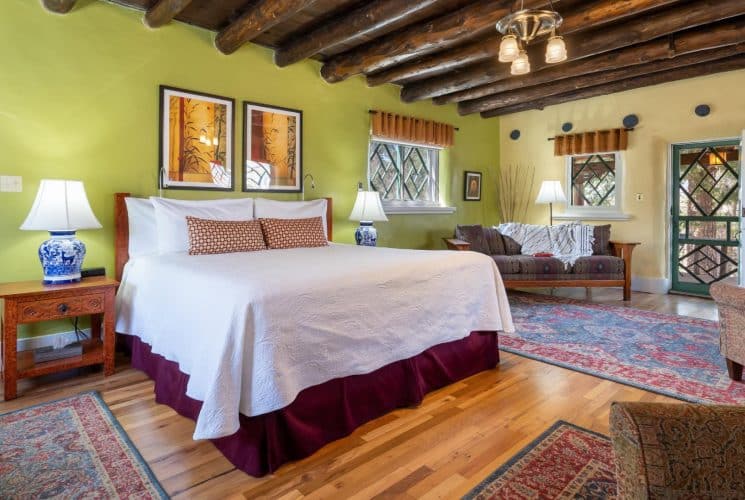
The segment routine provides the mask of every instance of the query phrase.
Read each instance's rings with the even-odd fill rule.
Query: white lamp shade
[[[562,37],[558,36],[552,36],[547,43],[546,54],[546,63],[553,64],[562,62],[567,59],[567,54],[566,45]]]
[[[71,231],[82,229],[97,229],[102,227],[90,207],[82,181],[54,180],[42,180],[37,193],[36,198],[30,212],[20,228],[22,230]]]
[[[511,69],[511,75],[523,75],[531,72],[531,68],[528,56],[526,50],[521,50],[518,55],[516,59],[512,62]]]
[[[375,191],[358,191],[356,200],[352,211],[348,220],[357,221],[368,221],[372,222],[379,221],[388,221],[381,202],[379,193]]]
[[[535,203],[539,204],[558,203],[566,203],[566,198],[560,182],[561,181],[543,181],[540,188],[539,193],[536,199]]]
[[[510,34],[503,37],[500,44],[498,59],[500,62],[507,63],[513,62],[518,56],[520,51],[516,36]]]

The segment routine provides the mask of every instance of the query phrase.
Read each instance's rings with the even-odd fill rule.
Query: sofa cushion
[[[599,274],[623,275],[625,265],[623,259],[609,255],[594,255],[587,257],[581,257],[575,261],[573,268],[573,273],[578,275]]]
[[[594,240],[592,250],[594,255],[612,255],[610,243],[610,234],[611,224],[594,226],[593,237],[594,235]]]
[[[484,235],[483,226],[476,224],[478,225],[457,225],[456,227],[455,234],[456,238],[470,243],[470,250],[488,255],[490,255],[490,250]]]
[[[516,241],[510,237],[500,233],[501,234],[505,249],[505,255],[521,255],[522,250],[522,246]]]
[[[571,270],[559,259],[551,257],[537,257],[520,255],[518,258],[520,263],[520,274],[527,274],[558,275],[569,274]]]
[[[496,228],[492,227],[483,227],[484,236],[486,240],[490,255],[505,255],[505,247],[503,239],[501,234]]]
[[[520,262],[518,256],[498,255],[491,255],[495,262],[501,275],[514,274],[520,274]]]

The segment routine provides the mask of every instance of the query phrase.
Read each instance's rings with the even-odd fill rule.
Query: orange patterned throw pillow
[[[189,255],[215,254],[256,251],[266,249],[260,221],[255,220],[235,221],[211,220],[188,216],[186,217],[189,239]]]
[[[327,246],[328,242],[325,233],[321,216],[312,218],[296,219],[280,219],[264,218],[260,219],[261,225],[268,248],[273,249],[279,249],[313,247]]]

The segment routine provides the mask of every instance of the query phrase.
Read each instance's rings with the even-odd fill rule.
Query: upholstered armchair
[[[710,292],[718,307],[719,314],[720,348],[722,355],[726,358],[727,366],[730,378],[737,381],[742,380],[743,365],[745,365],[745,288],[727,284],[722,282],[718,282],[711,285]]]
[[[615,458],[618,499],[673,498],[733,499],[745,497],[745,407],[678,404],[624,402],[612,404],[610,415],[610,432]]]

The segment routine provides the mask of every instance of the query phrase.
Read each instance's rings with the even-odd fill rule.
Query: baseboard
[[[17,340],[17,347],[18,351],[26,350],[30,350],[42,347],[46,347],[50,346],[54,348],[59,348],[69,344],[77,340],[74,329],[73,331],[60,332],[52,334],[43,335],[25,338]],[[90,329],[82,329],[81,331],[90,339]]]
[[[671,284],[669,279],[665,278],[653,278],[632,276],[631,289],[634,291],[658,294],[667,294],[670,289]]]

